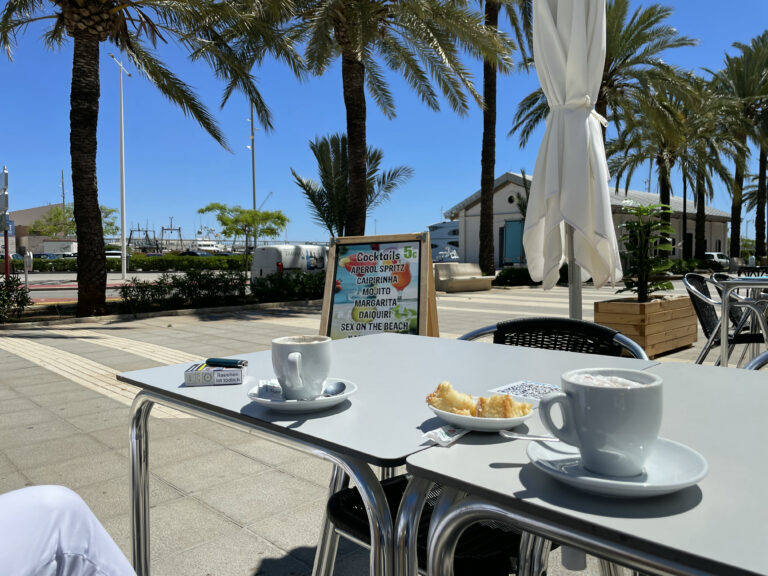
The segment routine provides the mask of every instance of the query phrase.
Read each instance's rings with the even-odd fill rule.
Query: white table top
[[[664,378],[664,411],[661,436],[681,442],[699,451],[709,462],[709,475],[696,486],[671,495],[633,501],[605,498],[581,492],[558,482],[533,467],[526,455],[527,441],[507,440],[497,436],[468,435],[449,448],[428,450],[408,457],[408,469],[415,474],[459,488],[513,508],[529,511],[565,527],[589,532],[667,558],[683,562],[697,569],[716,574],[768,574],[768,529],[765,522],[768,517],[768,462],[766,456],[765,408],[768,404],[768,379],[765,373],[674,363],[662,363],[647,369]],[[545,433],[540,421],[533,419],[528,422],[532,433]]]
[[[118,379],[175,399],[181,399],[219,414],[235,418],[253,427],[267,429],[381,466],[402,465],[408,455],[429,447],[422,437],[423,433],[445,424],[426,407],[425,398],[442,380],[449,380],[459,390],[475,394],[487,394],[488,389],[524,378],[559,384],[559,374],[569,369],[596,366],[626,366],[640,369],[655,364],[648,361],[595,356],[426,337],[391,334],[377,334],[358,338],[334,341],[333,377],[350,380],[358,384],[358,392],[341,405],[324,412],[292,415],[275,412],[250,402],[246,393],[256,385],[258,379],[274,377],[270,351],[237,356],[249,360],[247,381],[242,385],[207,387],[183,387],[183,372],[190,364],[161,367],[118,374]]]

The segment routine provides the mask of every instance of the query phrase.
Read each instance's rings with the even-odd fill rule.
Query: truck
[[[77,241],[43,241],[43,252],[47,254],[51,254],[70,255],[77,254],[78,250],[78,245]]]
[[[268,276],[280,272],[294,272],[298,271],[309,272],[324,272],[327,265],[329,247],[322,245],[305,245],[282,245],[257,247],[253,252],[251,275],[252,281],[257,278]]]

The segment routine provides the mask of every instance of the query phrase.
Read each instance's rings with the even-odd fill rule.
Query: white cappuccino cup
[[[330,374],[331,360],[331,338],[326,336],[292,336],[277,338],[272,341],[272,360],[273,368],[286,400],[304,400],[316,398],[322,394],[325,383]]]
[[[584,467],[595,473],[608,476],[627,477],[641,474],[645,463],[652,450],[660,429],[662,412],[662,380],[658,376],[639,370],[607,368],[593,368],[565,372],[561,377],[563,393],[550,394],[541,400],[539,407],[540,417],[545,427],[555,436],[567,444],[578,447]],[[563,425],[559,428],[552,420],[552,407],[559,405],[562,413]]]

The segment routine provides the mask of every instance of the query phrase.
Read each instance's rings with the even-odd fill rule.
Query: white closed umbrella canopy
[[[609,195],[609,176],[601,130],[601,117],[594,112],[605,62],[605,0],[534,0],[533,42],[536,70],[550,109],[543,138],[536,161],[523,238],[530,276],[535,281],[542,281],[545,289],[553,288],[559,277],[559,269],[565,260],[564,224],[574,227],[574,262],[582,268],[582,281],[592,277],[596,288],[622,279],[622,275]]]

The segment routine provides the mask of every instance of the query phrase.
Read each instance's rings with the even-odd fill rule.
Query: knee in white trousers
[[[76,493],[62,486],[33,486],[0,495],[0,573],[10,576],[131,576],[135,574],[129,562],[85,503]]]

